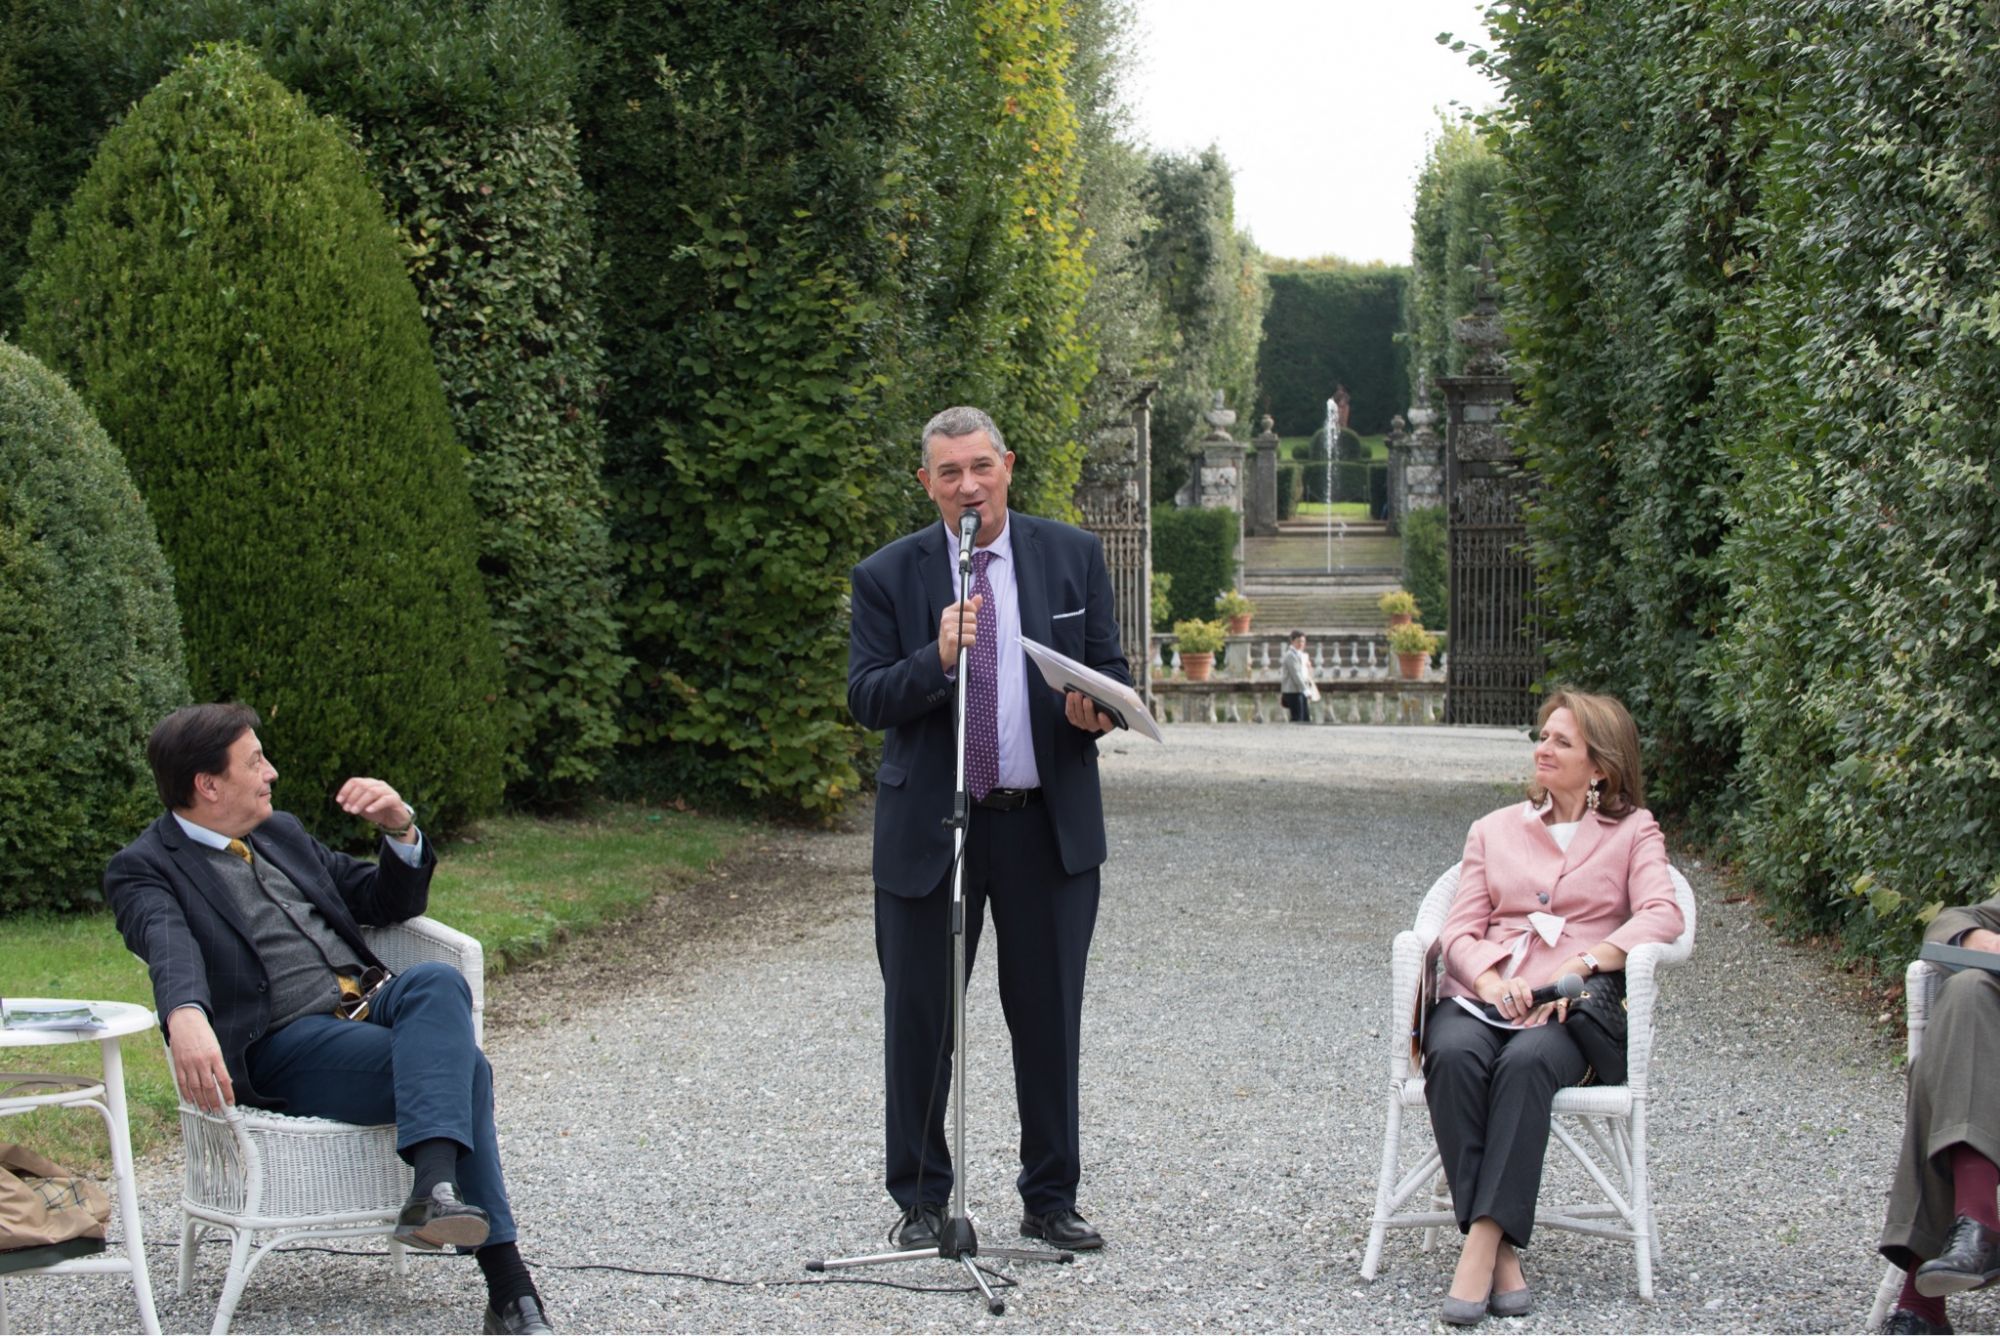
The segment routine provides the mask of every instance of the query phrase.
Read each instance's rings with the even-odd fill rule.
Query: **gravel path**
[[[1511,799],[1529,760],[1521,735],[1497,730],[1176,726],[1165,747],[1125,740],[1106,747],[1104,774],[1111,845],[1085,1015],[1083,1209],[1112,1242],[1073,1266],[1014,1266],[1006,1317],[989,1318],[974,1297],[810,1280],[805,1259],[878,1251],[895,1212],[880,1188],[880,1025],[865,817],[843,832],[775,832],[690,896],[711,913],[698,932],[674,914],[653,914],[590,953],[499,981],[490,1036],[517,1216],[561,1330],[1431,1330],[1452,1254],[1392,1233],[1377,1282],[1358,1279],[1382,1137],[1388,947],[1478,815]],[[1502,1332],[1856,1330],[1881,1272],[1872,1250],[1902,1117],[1896,1050],[1810,958],[1779,943],[1700,866],[1680,857],[1703,903],[1694,961],[1666,977],[1652,1144],[1665,1255],[1650,1304],[1636,1298],[1628,1247],[1548,1231],[1527,1259],[1538,1307],[1530,1319],[1487,1324]],[[382,1261],[305,1252],[271,1257],[252,1278],[236,1331],[470,1330],[484,1301],[475,1269],[457,1259],[416,1259],[413,1284],[399,1293]],[[1011,1073],[987,943],[970,990],[969,1206],[988,1244],[1016,1243]],[[173,1296],[177,1162],[146,1166],[147,1225],[158,1300],[168,1330],[206,1330],[223,1271],[220,1249],[205,1249],[190,1297]],[[28,1280],[7,1287],[16,1330],[129,1330],[133,1308],[115,1282]],[[958,1268],[933,1261],[863,1273],[908,1284],[959,1285]],[[555,1267],[596,1262],[773,1282],[742,1288],[683,1278]],[[2000,1300],[1954,1300],[1960,1330],[1995,1330]]]

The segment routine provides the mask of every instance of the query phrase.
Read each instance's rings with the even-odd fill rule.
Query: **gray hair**
[[[921,439],[922,461],[926,469],[930,461],[929,447],[931,440],[937,437],[958,438],[981,432],[986,433],[997,455],[1005,456],[1006,447],[1001,431],[986,412],[975,407],[965,406],[954,406],[937,413],[924,427]]]

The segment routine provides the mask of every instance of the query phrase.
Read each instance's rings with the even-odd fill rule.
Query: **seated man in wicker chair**
[[[1882,1330],[1909,1333],[1951,1332],[1943,1302],[1948,1295],[1989,1285],[2000,1278],[2000,1167],[2000,1078],[1994,1075],[2000,1051],[2000,976],[1970,967],[1950,977],[1934,997],[1919,1054],[1909,1069],[1904,1137],[1879,1249],[1888,1260],[1906,1271],[1903,1291]],[[1926,941],[1948,943],[1976,950],[2000,952],[2000,898],[1982,904],[1940,912],[1926,932]]]
[[[363,1125],[397,1124],[399,1151],[415,1172],[412,1193],[400,1215],[395,1237],[411,1246],[473,1248],[489,1289],[485,1332],[550,1332],[544,1307],[519,1252],[501,1172],[492,1111],[491,1071],[473,1036],[469,988],[452,967],[431,961],[389,978],[356,926],[399,922],[424,912],[435,857],[396,790],[377,778],[349,778],[335,797],[342,809],[382,829],[381,861],[372,864],[331,850],[270,804],[274,770],[253,731],[262,721],[244,704],[183,707],[159,722],[148,740],[148,757],[166,813],[111,860],[103,880],[106,895],[128,948],[147,961],[177,1083],[184,1096],[210,1112],[232,1102]]]

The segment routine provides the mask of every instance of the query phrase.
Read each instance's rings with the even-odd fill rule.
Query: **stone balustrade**
[[[1397,659],[1388,649],[1385,632],[1307,633],[1307,653],[1313,665],[1315,678],[1324,691],[1329,681],[1376,680],[1398,677]],[[1283,633],[1253,633],[1229,637],[1223,663],[1215,668],[1215,677],[1240,682],[1259,682],[1267,676],[1275,682],[1282,675]],[[1153,653],[1150,664],[1169,664],[1176,673],[1180,672],[1179,658],[1172,634],[1157,632],[1152,635]],[[1432,655],[1426,679],[1442,680],[1445,650]]]
[[[1383,632],[1356,632],[1307,634],[1307,649],[1322,698],[1308,706],[1314,723],[1425,724],[1441,721],[1445,688],[1442,652],[1434,656],[1423,679],[1402,679]],[[1284,640],[1281,632],[1229,636],[1225,662],[1204,682],[1190,682],[1180,675],[1179,657],[1169,632],[1152,636],[1152,689],[1158,717],[1167,722],[1289,722],[1280,699]],[[1171,657],[1171,675],[1162,657]]]

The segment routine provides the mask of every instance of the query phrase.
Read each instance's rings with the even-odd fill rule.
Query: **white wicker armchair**
[[[1632,1242],[1640,1296],[1652,1298],[1652,1269],[1659,1246],[1647,1167],[1647,1105],[1650,1093],[1657,969],[1684,961],[1692,951],[1697,912],[1691,888],[1678,870],[1670,870],[1685,929],[1673,943],[1642,945],[1629,953],[1626,966],[1629,1034],[1627,1084],[1564,1088],[1554,1098],[1551,1137],[1573,1157],[1599,1190],[1600,1200],[1571,1205],[1540,1204],[1535,1224]],[[1433,1148],[1412,1170],[1401,1172],[1403,1123],[1406,1109],[1426,1110],[1424,1076],[1412,1061],[1410,1032],[1421,977],[1458,890],[1459,865],[1454,865],[1435,882],[1422,903],[1414,928],[1397,934],[1393,946],[1389,1036],[1390,1076],[1384,1145],[1374,1217],[1360,1274],[1371,1281],[1377,1273],[1388,1228],[1422,1228],[1429,1247],[1439,1226],[1455,1225],[1438,1152]],[[1426,1186],[1430,1191],[1429,1210],[1403,1209]]]
[[[1919,1054],[1928,1021],[1928,1015],[1938,992],[1951,974],[1941,966],[1920,960],[1910,962],[1906,972],[1906,1017],[1908,1062],[1913,1065]],[[1885,1272],[1863,1330],[1879,1330],[1902,1286],[1904,1271],[1892,1264],[1885,1262]]]
[[[272,1248],[302,1239],[388,1238],[412,1183],[411,1169],[397,1156],[394,1125],[363,1127],[322,1119],[293,1117],[235,1105],[210,1115],[184,1099],[179,1106],[186,1154],[179,1289],[184,1295],[192,1284],[196,1252],[202,1236],[211,1229],[227,1233],[233,1247],[212,1330],[215,1336],[226,1334],[250,1273]],[[362,929],[372,950],[396,973],[424,961],[441,960],[456,967],[470,985],[475,1039],[483,1039],[483,946],[475,939],[421,916],[389,927]],[[406,1274],[404,1249],[390,1238],[389,1251],[397,1276]]]

